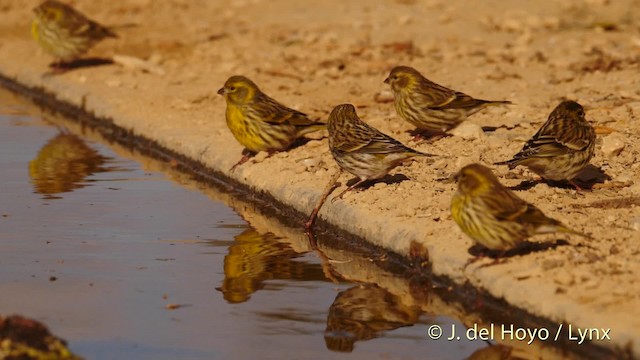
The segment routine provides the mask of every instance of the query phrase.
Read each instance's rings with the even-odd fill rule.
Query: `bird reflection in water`
[[[235,237],[235,243],[229,247],[228,253],[224,260],[224,269],[225,277],[222,285],[218,290],[222,292],[225,300],[230,303],[240,303],[248,301],[252,294],[264,287],[265,280],[282,279],[309,281],[325,281],[325,277],[319,264],[314,264],[294,260],[304,254],[296,252],[280,238],[270,232],[261,234],[253,228],[249,228]]]
[[[29,164],[29,174],[36,193],[44,194],[46,198],[51,199],[60,198],[52,195],[71,191],[87,186],[83,182],[86,178],[94,173],[104,171],[103,165],[107,159],[89,146],[78,136],[68,133],[60,133],[49,141],[41,148],[36,157]]]
[[[383,332],[415,324],[421,313],[419,307],[404,305],[400,298],[375,285],[359,285],[339,293],[330,308],[325,333],[325,343],[328,349],[341,352],[352,352],[356,341],[369,340],[381,336]]]

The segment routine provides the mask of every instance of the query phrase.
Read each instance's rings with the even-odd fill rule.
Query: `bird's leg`
[[[463,272],[470,265],[474,263],[487,257],[488,257],[487,251],[488,252],[489,251],[487,248],[486,250],[474,257],[468,260],[465,264],[463,268]],[[490,263],[479,266],[478,268],[484,268],[484,267],[496,265],[502,263],[504,259],[504,255],[508,252],[508,250],[504,250],[498,254],[493,261],[490,262]]]
[[[568,180],[569,184],[570,184],[574,187],[577,192],[583,192],[587,190],[585,189],[584,189],[578,185],[572,180]]]
[[[232,172],[234,171],[236,167],[243,164],[249,160],[252,156],[252,154],[248,152],[244,152],[243,157],[235,164],[231,167],[229,171]]]
[[[468,266],[486,257],[486,254],[482,253],[469,259],[465,264],[463,267],[463,271],[465,271]]]
[[[418,143],[415,145],[427,144],[431,144],[441,139],[446,137],[450,137],[452,135],[445,133],[434,133],[436,134],[430,133],[426,137],[424,133],[420,133],[415,136],[414,136],[413,140]]]
[[[320,209],[333,189],[337,181],[343,170],[340,168],[338,168],[325,188],[318,202],[312,212],[308,220],[304,225],[306,230],[309,232],[313,226],[317,217],[317,215]]]
[[[483,268],[500,264],[504,263],[506,260],[504,257],[508,250],[504,250],[498,254],[493,261],[487,264],[482,264],[484,265],[479,266],[479,268]]]
[[[267,157],[265,158],[269,158],[279,152],[280,151],[274,150],[268,150],[267,153]]]
[[[339,199],[342,199],[343,195],[347,192],[350,191],[367,180],[366,177],[365,179],[361,179],[357,182],[351,186],[350,186],[339,194],[333,197],[331,201],[333,203]]]
[[[422,133],[417,133],[412,139],[412,141],[417,143],[420,142],[421,142],[426,139]]]

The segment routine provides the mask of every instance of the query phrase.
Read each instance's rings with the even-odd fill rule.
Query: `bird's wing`
[[[493,203],[486,207],[497,219],[505,221],[516,221],[521,216],[526,213],[529,205],[527,202],[521,199],[507,189],[499,188],[491,192],[490,199]]]
[[[372,154],[382,154],[398,152],[416,152],[408,148],[398,141],[383,133],[363,122],[359,126],[350,128],[350,132],[348,137],[343,135],[339,139],[334,135],[334,147],[341,151],[348,152],[356,152]]]
[[[428,108],[432,110],[460,109],[469,108],[473,108],[478,106],[487,102],[488,101],[475,99],[474,98],[461,92],[454,92],[445,98],[443,97],[440,102],[430,106]]]
[[[376,132],[365,146],[361,147],[360,151],[366,153],[372,153],[383,154],[401,152],[412,152],[412,150],[408,148],[398,141],[380,132]]]
[[[494,213],[496,218],[505,221],[512,221],[527,226],[533,225],[536,226],[552,224],[558,223],[557,221],[546,216],[543,212],[533,205],[521,199],[511,192],[507,190],[501,192],[502,198],[500,202],[501,209]]]
[[[258,111],[262,114],[261,118],[266,122],[273,124],[287,124],[297,126],[312,125],[314,122],[308,118],[306,114],[296,110],[287,107],[267,96],[262,93],[260,97],[256,102],[256,106],[260,109]]]
[[[555,141],[564,146],[572,150],[582,150],[588,147],[592,141],[591,136],[591,131],[590,127],[578,125],[572,126],[566,126],[558,130],[555,137]]]
[[[577,151],[586,149],[592,141],[593,133],[589,127],[585,126],[571,124],[559,118],[550,118],[528,142],[526,143],[521,152],[516,155],[516,158],[531,157],[531,156],[542,157],[551,157],[565,154],[570,151]]]

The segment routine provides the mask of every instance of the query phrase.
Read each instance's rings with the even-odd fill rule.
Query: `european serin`
[[[564,101],[555,108],[545,123],[538,131],[511,160],[497,163],[496,165],[508,165],[511,170],[519,165],[524,165],[544,179],[555,181],[567,180],[577,189],[581,188],[572,181],[588,164],[594,153],[596,133],[593,127],[585,118],[585,114],[582,106],[574,101]]]
[[[31,28],[32,36],[45,51],[57,58],[57,62],[53,63],[56,67],[75,60],[98,42],[108,37],[118,37],[113,31],[88,18],[70,6],[54,0],[48,0],[34,8],[35,16]]]
[[[476,243],[490,250],[506,251],[515,248],[528,237],[538,234],[557,232],[570,233],[588,237],[588,236],[570,229],[558,221],[544,215],[539,209],[516,196],[512,191],[504,187],[487,167],[477,164],[471,164],[462,168],[456,176],[458,183],[458,190],[453,196],[451,206],[452,216],[463,232],[473,239]]]
[[[370,126],[358,118],[355,108],[352,104],[343,104],[335,107],[330,114],[328,124],[330,150],[338,165],[343,169],[358,177],[360,180],[335,197],[334,200],[341,198],[343,194],[366,181],[382,178],[392,169],[407,159],[417,156],[434,156],[408,148],[398,141]]]
[[[407,66],[399,66],[392,69],[389,76],[383,81],[390,85],[394,96],[394,104],[397,112],[402,118],[415,126],[420,130],[435,134],[442,134],[456,127],[469,116],[491,105],[511,104],[511,101],[492,101],[475,99],[468,95],[445,87],[430,81],[415,69]]]
[[[251,153],[256,153],[261,151],[274,152],[287,150],[295,140],[306,134],[326,128],[326,124],[315,122],[311,120],[303,113],[289,108],[279,103],[262,92],[253,81],[243,76],[236,75],[229,78],[217,93],[223,96],[226,101],[226,120],[229,128],[236,139]],[[251,155],[245,154],[241,160],[234,165],[232,169],[248,160]]]

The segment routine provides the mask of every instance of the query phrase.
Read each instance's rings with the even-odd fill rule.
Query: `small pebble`
[[[466,140],[483,139],[485,135],[482,129],[479,125],[469,122],[465,122],[459,126],[451,131],[452,135],[461,137]]]
[[[602,143],[602,148],[601,146],[602,151],[607,158],[613,158],[619,155],[625,146],[625,138],[621,133],[615,132],[604,137]]]

